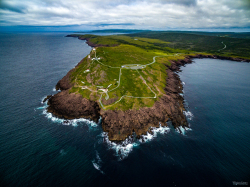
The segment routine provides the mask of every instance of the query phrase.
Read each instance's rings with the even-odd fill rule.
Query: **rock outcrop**
[[[49,99],[53,96],[52,95],[48,95],[43,101],[44,104],[48,99]]]
[[[49,107],[47,109],[48,112],[52,113],[52,114],[61,118],[68,119],[83,118],[90,119],[96,122],[98,122],[100,115],[100,110],[99,105],[97,102],[88,100],[89,99],[84,98],[79,94],[70,93],[67,89],[56,94],[49,99],[48,102]]]
[[[71,81],[70,76],[74,69],[70,70],[61,80],[60,79],[56,85],[56,90],[67,90],[71,88],[73,86],[70,81],[70,79]]]

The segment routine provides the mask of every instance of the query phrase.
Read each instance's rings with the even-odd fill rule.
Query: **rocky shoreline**
[[[226,57],[214,55],[204,55],[198,54],[194,56],[188,56],[184,59],[175,61],[171,61],[171,66],[165,65],[169,68],[167,70],[168,77],[166,81],[165,93],[154,104],[151,108],[144,107],[138,110],[129,110],[125,111],[117,110],[103,110],[96,101],[91,101],[83,97],[79,94],[69,93],[69,89],[73,86],[70,82],[70,75],[73,69],[68,72],[56,85],[56,89],[62,91],[47,98],[49,107],[48,106],[47,111],[58,117],[66,119],[84,118],[92,120],[96,122],[102,117],[102,127],[104,132],[107,132],[110,141],[122,141],[134,133],[136,134],[137,138],[151,131],[151,127],[159,127],[159,125],[166,126],[166,121],[171,121],[173,126],[178,129],[180,126],[184,127],[188,127],[186,116],[182,113],[185,111],[184,104],[184,98],[180,95],[183,89],[180,78],[176,73],[180,68],[180,66],[191,63],[193,58],[208,58],[228,60],[250,62],[250,60],[247,60],[238,58]]]

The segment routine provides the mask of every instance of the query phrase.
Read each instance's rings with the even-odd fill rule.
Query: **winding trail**
[[[95,55],[96,56],[92,59],[91,66],[95,60],[96,61],[100,64],[106,67],[118,69],[120,68],[118,85],[114,88],[105,92],[101,93],[101,95],[99,99],[99,102],[102,108],[105,109],[105,108],[102,103],[102,98],[103,94],[106,94],[106,98],[110,98],[109,97],[108,93],[117,89],[118,88],[119,88],[121,81],[122,69],[129,69],[136,70],[139,75],[146,85],[154,95],[154,97],[138,97],[125,95],[121,96],[119,100],[110,105],[108,105],[109,107],[114,105],[121,101],[124,97],[137,98],[157,98],[157,97],[156,93],[152,90],[138,70],[138,69],[142,69],[145,68],[150,65],[154,64],[156,61],[156,57],[173,56],[177,56],[180,54],[184,54],[182,53],[177,53],[173,55],[168,55],[154,56],[152,62],[144,65],[138,64],[127,64],[123,65],[120,67],[115,67],[104,64],[103,63],[99,61],[99,59],[96,55],[96,49],[94,49]],[[226,49],[227,46],[223,42],[221,42],[224,46],[224,48],[217,50],[220,51]],[[87,89],[93,92],[99,92],[90,89],[87,87],[81,88],[83,89]]]
[[[106,98],[109,98],[108,92],[110,92],[115,90],[118,88],[119,88],[121,81],[122,69],[131,69],[136,70],[139,75],[142,79],[146,85],[154,95],[153,97],[139,97],[124,95],[117,101],[110,105],[108,105],[109,107],[114,105],[121,101],[124,97],[137,98],[157,98],[157,95],[151,88],[147,83],[147,82],[143,77],[138,70],[138,69],[142,69],[145,68],[150,65],[154,64],[156,61],[155,57],[173,56],[175,56],[183,53],[177,53],[173,55],[168,55],[154,56],[152,62],[144,65],[138,64],[127,64],[123,65],[120,67],[115,67],[104,64],[101,62],[99,60],[96,55],[96,49],[95,51],[95,58],[91,59],[94,61],[96,61],[100,64],[107,67],[112,68],[119,68],[120,70],[119,74],[119,78],[118,85],[114,88],[105,92],[101,93],[101,95],[99,99],[99,102],[102,108],[105,109],[105,108],[102,103],[102,98],[103,94],[106,94]],[[91,90],[87,88],[88,90],[93,91]],[[99,91],[95,91],[93,92],[97,92]]]
[[[222,42],[224,41],[220,42],[224,45],[224,48],[217,50],[220,51],[226,49],[226,45]]]

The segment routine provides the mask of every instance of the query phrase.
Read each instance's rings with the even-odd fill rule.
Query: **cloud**
[[[118,23],[114,24],[96,24],[93,26],[99,26],[103,27],[108,26],[115,26],[113,25],[120,26],[127,26],[136,25],[133,23]]]
[[[163,29],[186,28],[205,28],[238,27],[250,27],[250,0],[174,0],[114,0],[73,0],[69,1],[61,0],[35,0],[31,1],[27,0],[4,0],[0,5],[0,24],[9,26],[18,25],[49,26],[79,25],[83,28],[114,28],[125,28],[148,29]]]
[[[10,4],[6,2],[0,1],[0,10],[3,9],[1,10],[5,10],[18,13],[23,13],[23,11],[24,7],[23,6],[19,6],[11,3],[12,4]]]
[[[163,4],[178,4],[186,6],[191,6],[191,5],[195,6],[197,4],[197,0],[157,0]]]

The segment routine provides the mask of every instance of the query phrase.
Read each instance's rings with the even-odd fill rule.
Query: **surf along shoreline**
[[[56,89],[61,91],[52,96],[48,96],[44,101],[48,100],[48,106],[47,111],[60,118],[66,119],[73,119],[82,118],[89,119],[97,123],[101,116],[102,119],[102,130],[107,133],[110,141],[120,142],[124,140],[135,133],[138,139],[142,136],[152,132],[152,127],[167,126],[167,121],[171,121],[173,126],[181,132],[180,127],[184,128],[184,129],[189,127],[186,117],[184,114],[185,109],[184,104],[184,99],[182,95],[183,85],[177,73],[180,69],[181,66],[192,63],[194,58],[207,58],[227,60],[250,62],[250,59],[245,59],[212,55],[207,55],[197,54],[193,56],[188,54],[183,60],[170,61],[172,66],[165,65],[167,68],[167,72],[168,76],[166,80],[167,82],[166,86],[164,90],[165,92],[153,106],[149,108],[145,107],[141,108],[138,110],[129,110],[125,111],[117,110],[103,110],[99,105],[97,101],[92,101],[82,97],[80,94],[68,93],[72,86],[70,76],[74,69],[71,69],[56,85]],[[78,39],[85,40],[89,46],[94,47],[107,46],[105,45],[91,43],[88,38],[82,38],[72,35],[68,35],[65,37],[78,37]],[[75,68],[81,64],[83,61],[82,59],[76,66]]]

